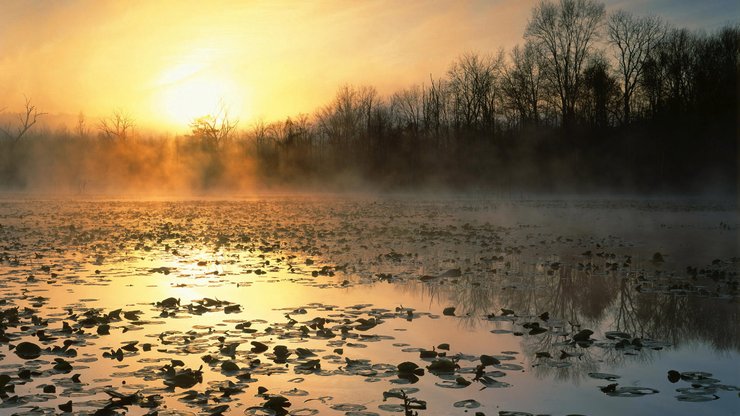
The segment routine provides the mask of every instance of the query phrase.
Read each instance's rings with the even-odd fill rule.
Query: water
[[[419,415],[525,412],[533,414],[738,414],[740,335],[738,331],[738,216],[731,202],[583,199],[512,201],[480,198],[283,196],[221,201],[5,200],[0,203],[0,284],[3,338],[0,342],[0,374],[5,375],[2,414],[55,414],[70,401],[74,414],[242,414],[403,414],[402,388]],[[24,341],[41,347],[39,355],[20,357],[14,348]],[[423,375],[399,374],[398,365],[409,360],[424,369]],[[433,350],[445,356],[435,358],[421,358],[421,350]],[[291,355],[283,356],[274,347],[283,345]],[[449,371],[437,372],[425,367],[446,366]],[[280,407],[280,396],[292,405]]]

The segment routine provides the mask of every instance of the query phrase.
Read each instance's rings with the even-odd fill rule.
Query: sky
[[[130,114],[138,124],[182,131],[192,118],[214,112],[223,105],[233,117],[247,123],[261,119],[269,121],[300,113],[310,113],[331,100],[340,84],[373,85],[383,94],[442,75],[453,60],[463,52],[493,53],[520,43],[535,0],[405,1],[386,0],[368,1],[135,1],[100,0],[80,1],[5,0],[0,3],[0,106],[7,114],[19,111],[26,97],[51,116],[85,114],[88,119],[105,116],[116,110]],[[673,26],[710,31],[740,21],[740,8],[734,0],[607,0],[607,11],[625,9],[638,14],[658,14]]]

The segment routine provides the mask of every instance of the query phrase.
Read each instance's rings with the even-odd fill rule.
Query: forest
[[[24,112],[12,115],[0,130],[0,188],[17,191],[56,190],[65,192],[172,191],[198,192],[280,188],[409,190],[424,189],[481,190],[506,193],[525,191],[538,192],[737,193],[738,152],[740,25],[729,25],[709,33],[673,27],[657,16],[641,16],[618,10],[607,14],[604,4],[589,0],[564,0],[557,2],[543,1],[533,8],[520,44],[512,49],[464,52],[449,64],[445,74],[435,74],[386,96],[372,86],[341,85],[333,98],[310,114],[300,114],[278,121],[247,124],[230,117],[225,107],[191,121],[190,134],[174,136],[138,132],[135,119],[120,110],[96,121],[81,113],[75,126],[52,129],[40,127],[45,114],[27,97]]]

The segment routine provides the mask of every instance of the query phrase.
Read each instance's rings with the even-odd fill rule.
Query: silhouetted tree
[[[205,145],[213,148],[217,148],[222,144],[231,138],[238,124],[238,120],[230,118],[226,105],[220,104],[218,109],[215,113],[199,117],[193,120],[190,125],[193,136],[202,141]]]
[[[511,65],[504,73],[502,79],[502,88],[509,106],[517,113],[520,123],[524,125],[537,125],[540,120],[540,106],[542,91],[543,74],[545,63],[540,52],[535,44],[527,42],[523,48],[517,45],[510,53]]]
[[[610,126],[610,119],[617,114],[616,105],[619,99],[620,93],[618,82],[610,73],[610,68],[606,60],[600,56],[595,56],[589,63],[584,71],[584,94],[582,107],[585,118],[590,126],[599,129]]]
[[[714,34],[697,40],[696,61],[694,76],[694,91],[696,102],[694,108],[697,116],[714,118],[721,115],[728,119],[736,119],[739,94],[738,75],[740,71],[740,24],[723,28]]]
[[[133,118],[128,114],[120,110],[114,110],[110,117],[101,119],[98,126],[101,136],[109,140],[125,140],[130,136],[135,124]]]
[[[448,86],[452,101],[455,127],[462,130],[473,131],[479,131],[486,128],[492,128],[495,121],[495,107],[498,90],[498,77],[503,64],[503,52],[495,56],[483,56],[473,53],[467,53],[460,56],[448,69]]]
[[[441,79],[435,80],[430,74],[430,87],[426,89],[423,95],[424,103],[423,102],[424,110],[424,124],[426,129],[431,132],[438,143],[441,136],[448,125],[448,101],[449,103],[447,84]]]
[[[0,130],[7,139],[11,141],[13,145],[19,142],[37,122],[39,117],[48,114],[44,112],[39,112],[37,107],[31,103],[31,99],[26,96],[25,101],[24,110],[16,114],[18,122],[16,126],[7,125],[3,127],[0,127]]]
[[[419,134],[425,117],[424,112],[424,95],[423,88],[417,85],[411,87],[392,94],[390,101],[390,109],[395,123],[403,129],[415,136]]]
[[[569,128],[575,119],[576,107],[582,89],[582,69],[597,37],[599,29],[605,13],[603,5],[592,0],[560,0],[557,4],[543,0],[534,8],[525,33],[525,38],[537,44],[547,59],[547,77],[558,97],[563,127]]]
[[[657,44],[661,42],[665,34],[665,29],[660,19],[653,16],[637,17],[628,12],[620,10],[611,14],[607,21],[609,43],[614,46],[618,69],[622,77],[622,98],[623,102],[622,121],[625,124],[629,123],[631,118],[631,102],[635,92],[639,85],[647,61]]]
[[[89,133],[89,129],[87,125],[87,121],[84,114],[81,110],[78,114],[77,121],[74,128],[74,132],[79,138],[86,137]]]

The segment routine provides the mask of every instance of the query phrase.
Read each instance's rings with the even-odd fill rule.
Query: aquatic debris
[[[164,373],[164,383],[169,387],[189,388],[203,381],[202,365],[198,370],[185,369],[178,371],[173,365],[168,364],[159,370]]]
[[[292,353],[290,352],[286,346],[282,345],[278,345],[273,348],[273,352],[275,356],[274,361],[277,363],[285,363],[287,359]]]
[[[680,373],[672,369],[669,373],[669,381],[674,383],[680,380],[690,383],[690,387],[677,388],[676,391],[680,394],[675,396],[678,401],[687,402],[702,402],[713,401],[719,399],[719,391],[735,391],[740,392],[740,387],[731,385],[720,384],[720,380],[713,378],[711,373],[698,371],[682,372]]]
[[[230,406],[226,404],[222,404],[224,405],[218,405],[205,410],[208,415],[211,416],[220,416],[230,408]]]
[[[614,339],[625,340],[631,340],[633,336],[628,333],[620,331],[606,331],[604,334],[607,339],[616,340]]]
[[[229,360],[222,362],[221,367],[221,371],[224,372],[235,372],[240,370],[239,366],[233,361]]]
[[[500,360],[492,356],[483,354],[480,357],[481,364],[485,367],[485,366],[494,365],[500,364],[502,362]]]
[[[69,372],[73,369],[72,365],[68,362],[65,360],[61,358],[55,358],[55,364],[53,367],[54,370],[59,371],[64,373]]]
[[[41,354],[41,348],[37,345],[33,343],[29,342],[22,342],[15,347],[14,351],[20,358],[28,360],[38,358]]]
[[[229,314],[237,313],[241,312],[241,306],[237,304],[232,304],[234,305],[229,305],[224,308],[224,313]]]
[[[591,342],[593,341],[589,338],[594,332],[588,329],[584,329],[573,335],[572,340],[578,343],[586,343]]]
[[[424,359],[429,358],[436,358],[439,354],[433,349],[431,350],[424,350],[420,351],[420,358]]]
[[[59,410],[60,410],[63,412],[72,412],[73,410],[73,405],[71,400],[70,400],[65,403],[60,405],[58,405]]]
[[[455,383],[464,387],[469,385],[473,383],[461,376],[459,376],[455,379]]]
[[[427,402],[407,395],[418,392],[418,389],[391,389],[391,390],[383,392],[383,402],[390,398],[395,398],[402,399],[403,403],[400,410],[404,411],[404,414],[408,416],[414,416],[419,414],[415,410],[426,410],[427,406]],[[382,409],[389,411],[396,411],[391,408],[379,407]]]
[[[499,381],[492,377],[488,375],[484,375],[476,380],[482,384],[487,388],[504,388],[512,386],[508,383]]]
[[[269,395],[265,397],[265,402],[260,406],[248,407],[243,413],[250,415],[267,415],[284,416],[288,414],[287,408],[291,406],[290,400],[286,397],[278,395]]]
[[[548,332],[548,329],[541,327],[539,323],[537,322],[529,322],[522,324],[523,328],[528,329],[529,329],[528,335],[536,335]]]
[[[561,355],[560,353],[559,359],[562,360],[568,358],[575,357],[580,359],[583,355],[583,353],[577,352],[570,352],[563,350],[561,350]]]
[[[477,401],[473,399],[466,399],[468,400],[463,400],[453,403],[453,407],[460,408],[471,409],[473,409],[477,408],[481,406],[480,402]]]
[[[299,371],[312,372],[321,370],[321,366],[320,361],[319,359],[315,359],[313,360],[309,360],[304,363],[301,363],[295,366],[296,371]]]
[[[98,335],[110,335],[110,325],[108,324],[102,324],[100,325],[99,325],[96,331]]]
[[[355,325],[355,329],[359,331],[365,331],[375,327],[376,326],[380,323],[377,319],[373,318],[368,319],[362,318],[358,318],[357,321],[360,324],[356,326]]]
[[[595,379],[602,379],[606,380],[613,381],[620,378],[621,376],[613,374],[603,373],[593,372],[589,372],[588,376]]]
[[[130,394],[121,393],[111,389],[106,389],[105,392],[109,396],[109,402],[102,410],[107,411],[111,411],[115,409],[125,409],[131,405],[137,405],[146,408],[154,408],[159,406],[162,400],[162,396],[156,394],[144,397],[137,391],[137,392]]]
[[[660,392],[656,389],[644,387],[628,386],[619,387],[617,382],[606,386],[599,387],[600,390],[606,394],[613,397],[639,397],[658,393]]]
[[[260,353],[268,350],[269,347],[263,343],[262,343],[258,341],[251,341],[251,345],[253,345],[252,349],[250,350],[254,353]]]
[[[358,411],[363,411],[367,409],[367,407],[363,405],[359,404],[347,403],[338,403],[330,406],[330,408],[334,410],[347,412]]]
[[[159,307],[168,309],[171,308],[175,308],[180,306],[180,299],[178,298],[170,297],[156,303],[156,306]]]
[[[122,348],[119,348],[115,351],[111,349],[110,352],[104,352],[102,357],[106,358],[115,359],[119,361],[122,361],[124,357]]]
[[[310,357],[316,356],[317,355],[310,350],[305,348],[298,347],[295,351],[297,355],[301,358]]]
[[[430,372],[437,374],[454,373],[457,368],[459,368],[458,364],[452,360],[443,358],[434,359],[431,363],[427,368]]]
[[[410,361],[405,361],[398,365],[398,375],[410,375],[412,374],[418,376],[424,376],[424,369],[417,364]]]
[[[678,373],[680,372],[674,370],[670,370],[668,373],[667,377],[668,379],[671,383],[675,383],[679,381],[681,378],[681,373]]]

